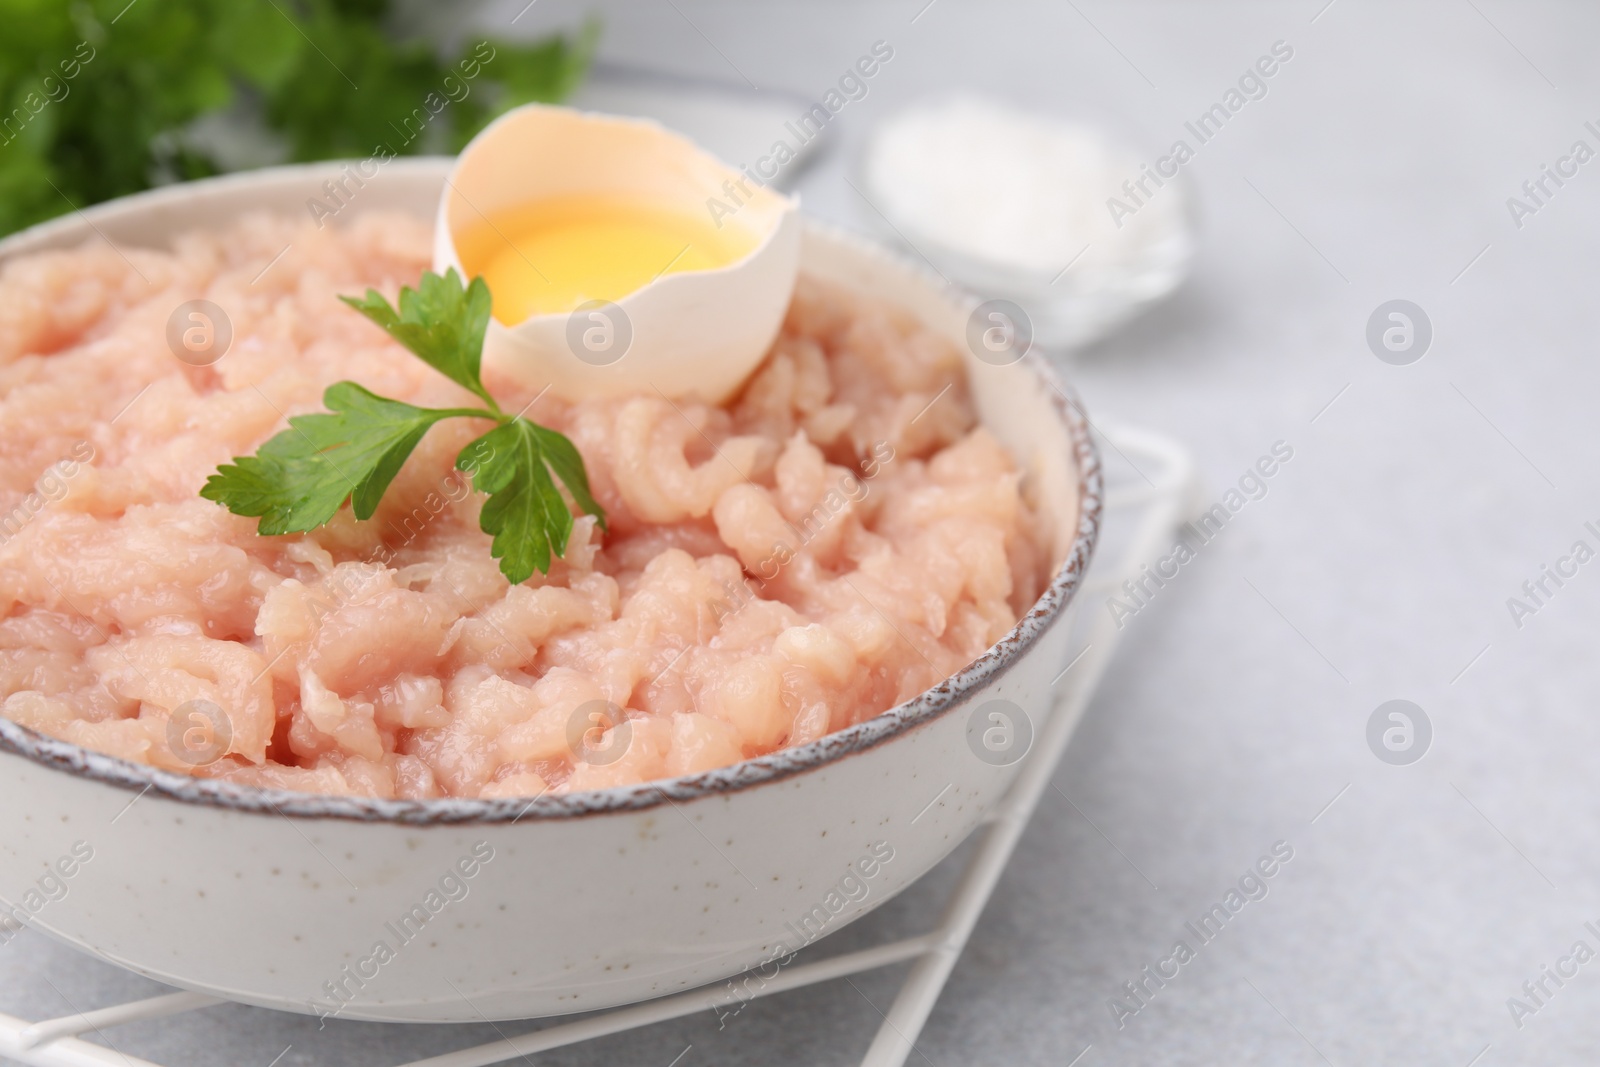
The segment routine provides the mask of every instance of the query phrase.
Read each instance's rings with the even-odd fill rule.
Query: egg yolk
[[[495,214],[466,227],[457,236],[457,252],[469,277],[482,275],[491,290],[494,318],[510,326],[537,315],[568,312],[590,300],[616,301],[665,274],[725,267],[751,253],[757,242],[754,233],[733,223],[719,229],[705,212],[624,195],[590,194],[544,200]]]

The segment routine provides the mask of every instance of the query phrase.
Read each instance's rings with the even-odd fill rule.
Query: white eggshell
[[[760,237],[752,253],[723,268],[665,274],[617,301],[626,325],[593,317],[593,311],[537,315],[510,327],[491,317],[484,348],[484,365],[569,399],[658,390],[671,398],[695,396],[716,404],[733,395],[760,362],[777,333],[792,293],[800,256],[801,230],[797,201],[755,184],[685,139],[652,122],[534,104],[511,110],[480,132],[455,161],[438,206],[433,268],[464,273],[457,251],[455,233],[504,212],[543,199],[577,194],[624,193],[708,211],[711,199],[733,205],[724,181],[742,181],[751,194],[722,223],[743,226]],[[573,342],[591,328],[632,332],[625,351],[581,357]]]

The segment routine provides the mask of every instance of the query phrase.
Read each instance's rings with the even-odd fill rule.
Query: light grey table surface
[[[605,58],[818,96],[878,38],[891,42],[896,57],[836,120],[832,146],[798,181],[809,212],[866,230],[872,212],[844,180],[872,123],[922,95],[959,87],[1104,124],[1153,157],[1280,38],[1295,56],[1186,168],[1198,200],[1203,245],[1191,280],[1169,303],[1066,365],[1092,414],[1167,431],[1192,447],[1214,498],[1281,439],[1295,454],[1255,501],[1129,625],[1124,644],[910,1062],[1068,1065],[1161,1064],[1573,1065],[1600,1062],[1600,961],[1588,963],[1517,1023],[1507,1002],[1581,940],[1600,950],[1584,921],[1600,922],[1600,723],[1595,714],[1600,563],[1587,564],[1518,628],[1506,602],[1580,538],[1600,547],[1582,523],[1600,518],[1593,274],[1600,248],[1600,160],[1584,167],[1517,228],[1505,201],[1580,138],[1600,147],[1583,122],[1600,118],[1594,51],[1600,12],[1574,4],[1346,0],[1243,4],[1002,4],[955,0],[777,6],[668,0],[607,6]],[[855,1063],[902,973],[894,970],[758,1002],[720,1033],[710,1013],[535,1059],[540,1064],[829,1064]],[[171,1027],[143,1024],[114,1033],[120,1048],[177,1065],[277,1063],[379,1065],[494,1037],[490,1027],[426,1029],[314,1022],[224,1006]],[[41,1017],[124,999],[155,988],[26,933],[0,950],[0,1011]],[[1253,902],[1119,1030],[1107,1004],[1279,840],[1294,852]],[[1431,350],[1409,367],[1380,363],[1363,339],[1369,314],[1393,297],[1420,304],[1434,326]],[[1368,716],[1393,697],[1425,708],[1435,735],[1421,762],[1391,767],[1368,749]],[[951,875],[946,868],[838,939],[850,946],[913,930],[935,910]],[[572,22],[580,8],[543,0],[516,23],[529,33]],[[504,0],[487,21],[508,23],[526,0]]]

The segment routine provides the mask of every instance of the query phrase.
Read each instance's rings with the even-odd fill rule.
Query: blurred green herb
[[[0,0],[0,205],[0,233],[166,181],[204,177],[249,162],[399,155],[457,150],[499,112],[525,102],[563,100],[583,78],[596,41],[598,27],[591,22],[575,35],[528,43],[469,37],[454,56],[441,57],[429,41],[396,39],[391,0]]]

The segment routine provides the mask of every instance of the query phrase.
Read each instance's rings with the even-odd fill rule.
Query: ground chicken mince
[[[261,786],[399,798],[520,796],[608,787],[698,772],[813,740],[877,714],[957,672],[1005,633],[1041,591],[1048,563],[1012,459],[975,421],[956,350],[900,313],[802,277],[774,349],[738,398],[722,408],[646,395],[567,404],[486,375],[502,405],[567,434],[580,449],[610,530],[580,517],[565,559],[521,586],[508,586],[477,523],[480,500],[452,460],[488,424],[456,419],[430,431],[368,522],[344,509],[331,524],[306,535],[271,537],[196,493],[218,465],[253,451],[293,414],[320,410],[323,388],[348,377],[383,395],[434,407],[473,400],[336,298],[374,286],[391,298],[430,266],[431,231],[411,217],[370,215],[345,228],[323,230],[264,216],[178,239],[173,253],[113,248],[103,241],[11,261],[0,276],[0,687],[5,716],[56,738],[167,769]],[[210,299],[231,320],[232,347],[212,366],[179,361],[168,341],[168,320],[180,303]]]

